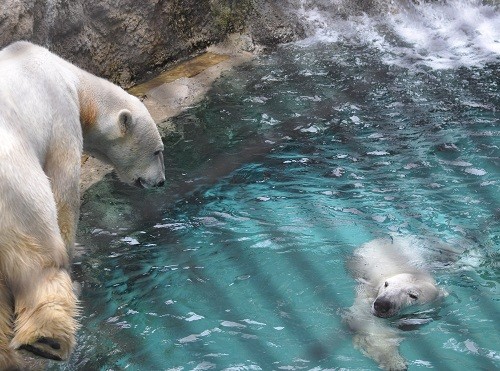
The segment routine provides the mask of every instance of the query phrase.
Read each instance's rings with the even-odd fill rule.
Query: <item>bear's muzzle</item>
[[[395,314],[395,308],[392,302],[389,300],[383,297],[378,297],[373,303],[372,308],[372,312],[375,316],[379,317],[384,318],[390,317]]]

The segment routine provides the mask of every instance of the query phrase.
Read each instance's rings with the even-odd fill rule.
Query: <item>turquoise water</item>
[[[287,45],[225,75],[202,102],[173,120],[181,132],[167,139],[166,160],[168,185],[163,189],[146,193],[123,185],[110,176],[84,195],[79,236],[83,252],[74,265],[75,278],[82,283],[82,323],[77,347],[69,362],[52,368],[72,370],[275,370],[377,369],[377,365],[352,347],[352,335],[341,321],[342,312],[353,303],[356,283],[349,275],[344,264],[357,246],[372,239],[390,234],[427,236],[467,248],[460,261],[435,271],[438,282],[450,293],[430,324],[406,332],[400,350],[412,369],[463,370],[490,370],[500,368],[499,221],[500,211],[499,62],[489,60],[482,64],[440,69],[417,63],[404,66],[387,62],[387,52],[370,45],[342,40],[313,40]]]

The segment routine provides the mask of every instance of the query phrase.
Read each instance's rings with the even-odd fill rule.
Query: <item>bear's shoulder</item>
[[[53,60],[56,56],[46,49],[40,46],[27,41],[17,41],[5,47],[5,48],[0,51],[0,62],[4,62],[13,60],[22,61],[34,61],[38,59],[49,59]]]
[[[33,82],[46,78],[50,79],[63,75],[75,74],[77,67],[64,60],[43,47],[27,41],[17,41],[0,50],[0,74],[3,79],[11,79],[34,78]],[[50,82],[50,80],[43,82],[45,83]]]

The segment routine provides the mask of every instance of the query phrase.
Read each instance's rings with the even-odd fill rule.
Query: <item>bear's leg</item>
[[[10,345],[12,349],[24,348],[36,354],[53,359],[66,359],[74,346],[77,327],[76,317],[78,312],[77,303],[69,273],[70,265],[68,253],[59,229],[56,203],[51,188],[51,182],[41,167],[36,165],[45,161],[35,157],[32,152],[19,151],[16,155],[16,160],[2,165],[2,169],[16,176],[2,177],[0,184],[0,194],[10,196],[2,199],[0,211],[6,210],[11,211],[7,218],[0,218],[2,230],[0,236],[0,257],[2,264],[2,273],[7,283],[14,302],[14,333]]]
[[[22,348],[42,357],[57,360],[66,360],[75,344],[75,336],[78,326],[75,318],[78,313],[77,301],[70,276],[65,269],[53,268],[42,269],[39,275],[35,275],[36,281],[26,287],[15,295],[15,335],[10,345],[15,349]]]
[[[75,241],[75,236],[77,224],[79,216],[80,200],[79,188],[80,180],[81,157],[82,153],[78,141],[73,141],[77,138],[66,138],[65,145],[60,144],[51,148],[47,154],[44,171],[51,180],[51,187],[57,210],[57,221],[61,236],[65,244],[67,253],[70,261],[72,260]],[[80,126],[79,120],[75,125]]]
[[[13,349],[9,347],[9,343],[12,336],[13,318],[13,304],[11,294],[0,272],[0,370],[14,370],[19,369],[20,362]]]
[[[390,371],[400,371],[407,370],[407,365],[405,360],[399,353],[398,347],[401,339],[394,337],[385,337],[383,333],[378,334],[358,334],[354,336],[354,345],[366,355],[376,361],[382,369]]]

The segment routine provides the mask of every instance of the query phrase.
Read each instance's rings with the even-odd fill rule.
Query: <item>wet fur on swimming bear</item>
[[[399,344],[402,340],[401,331],[391,325],[385,318],[393,317],[412,308],[435,302],[446,295],[445,291],[438,287],[428,268],[425,257],[419,247],[420,241],[412,237],[390,237],[376,239],[364,244],[355,250],[352,258],[348,263],[348,269],[358,283],[354,303],[345,314],[345,320],[354,334],[353,342],[356,347],[379,364],[381,368],[388,370],[405,370],[407,367],[405,359],[399,353]]]

